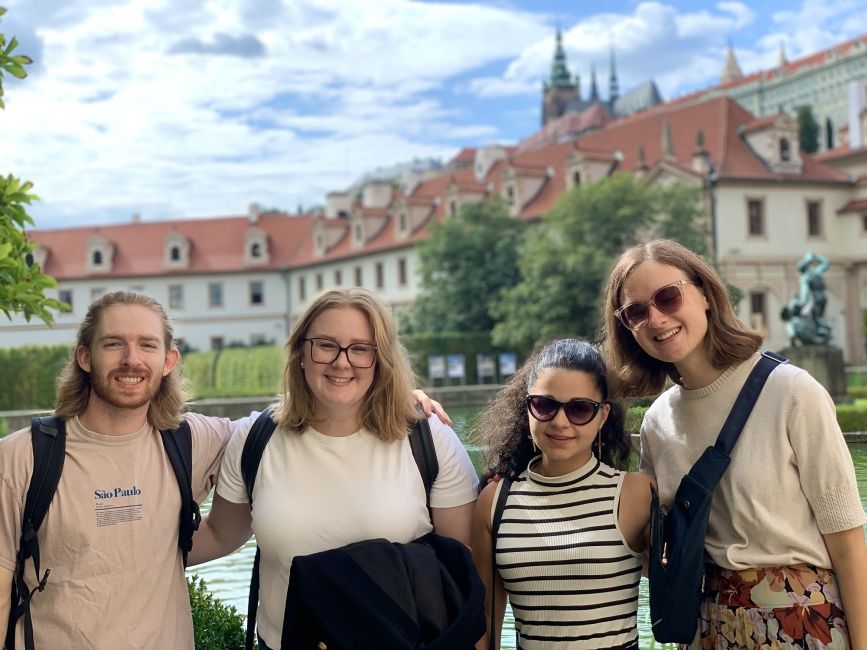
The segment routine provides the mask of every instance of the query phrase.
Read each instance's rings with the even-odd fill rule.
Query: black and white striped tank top
[[[624,474],[592,458],[585,466],[564,476],[546,477],[532,472],[538,456],[513,483],[507,499],[497,537],[496,563],[514,613],[520,648],[528,650],[596,650],[629,646],[637,642],[637,602],[643,554],[633,552],[627,545],[617,524],[617,511]]]

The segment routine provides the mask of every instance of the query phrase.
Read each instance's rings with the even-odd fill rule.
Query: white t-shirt
[[[384,538],[394,542],[406,543],[431,531],[423,483],[408,441],[384,442],[364,429],[346,437],[326,436],[310,428],[299,434],[277,428],[263,453],[253,492],[253,529],[261,550],[260,571],[260,603],[257,620],[259,634],[269,647],[279,647],[291,564],[294,555],[304,555],[335,548],[366,539]],[[473,502],[478,495],[478,480],[468,455],[454,431],[432,416],[430,424],[440,470],[430,493],[431,508],[450,508]],[[257,414],[252,414],[248,423],[240,425],[227,448],[218,481],[217,494],[233,503],[248,503],[241,471],[241,456],[249,429]]]

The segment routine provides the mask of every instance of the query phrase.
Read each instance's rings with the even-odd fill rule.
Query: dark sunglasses
[[[574,399],[564,403],[543,395],[527,395],[526,400],[528,411],[535,419],[544,422],[552,421],[562,407],[568,420],[574,425],[585,425],[594,419],[603,403],[584,398]]]
[[[679,280],[673,283],[663,286],[656,291],[648,302],[632,302],[622,306],[614,312],[626,328],[634,331],[642,327],[648,322],[650,314],[650,306],[654,307],[663,314],[672,314],[681,308],[683,304],[683,298],[682,285],[698,283],[686,280]]]

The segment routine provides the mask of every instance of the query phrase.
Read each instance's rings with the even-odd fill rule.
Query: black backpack
[[[276,427],[272,414],[274,409],[273,404],[259,415],[251,428],[242,451],[241,468],[249,502],[252,507],[252,494],[261,459],[270,438]],[[430,510],[430,491],[439,471],[438,461],[428,420],[424,417],[419,418],[408,437],[412,452],[424,484],[428,509]],[[260,550],[257,546],[251,577],[247,618],[246,649],[253,649],[255,624],[258,606]]]
[[[40,576],[40,557],[37,532],[45,517],[60,480],[65,456],[66,434],[64,419],[56,416],[45,416],[31,419],[31,434],[34,462],[32,475],[23,513],[21,535],[12,585],[9,618],[5,643],[7,650],[15,650],[15,628],[19,617],[24,617],[24,644],[26,650],[34,650],[33,626],[30,610],[30,600],[36,592],[44,590],[50,571],[50,567]],[[160,431],[162,442],[178,482],[181,495],[181,505],[178,543],[186,566],[188,554],[192,547],[192,537],[200,522],[199,507],[192,496],[192,443],[190,425],[184,420],[176,429]],[[24,581],[24,568],[28,558],[32,558],[38,584],[32,589]]]

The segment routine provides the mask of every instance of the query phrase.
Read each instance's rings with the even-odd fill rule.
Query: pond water
[[[255,552],[255,543],[251,540],[239,551],[229,556],[189,569],[188,574],[197,574],[204,578],[212,592],[224,602],[235,607],[241,614],[246,614],[247,601],[250,573]],[[650,632],[648,597],[646,579],[642,579],[639,598],[639,630],[641,648],[675,648],[656,643]],[[867,442],[849,445],[853,458],[862,504],[867,511]],[[501,649],[515,649],[514,622],[511,612],[507,609]],[[451,414],[455,421],[455,429],[459,434],[465,430],[468,419],[474,416],[476,409],[455,410]],[[468,446],[477,468],[480,460],[478,452]],[[204,510],[210,505],[205,503]]]

